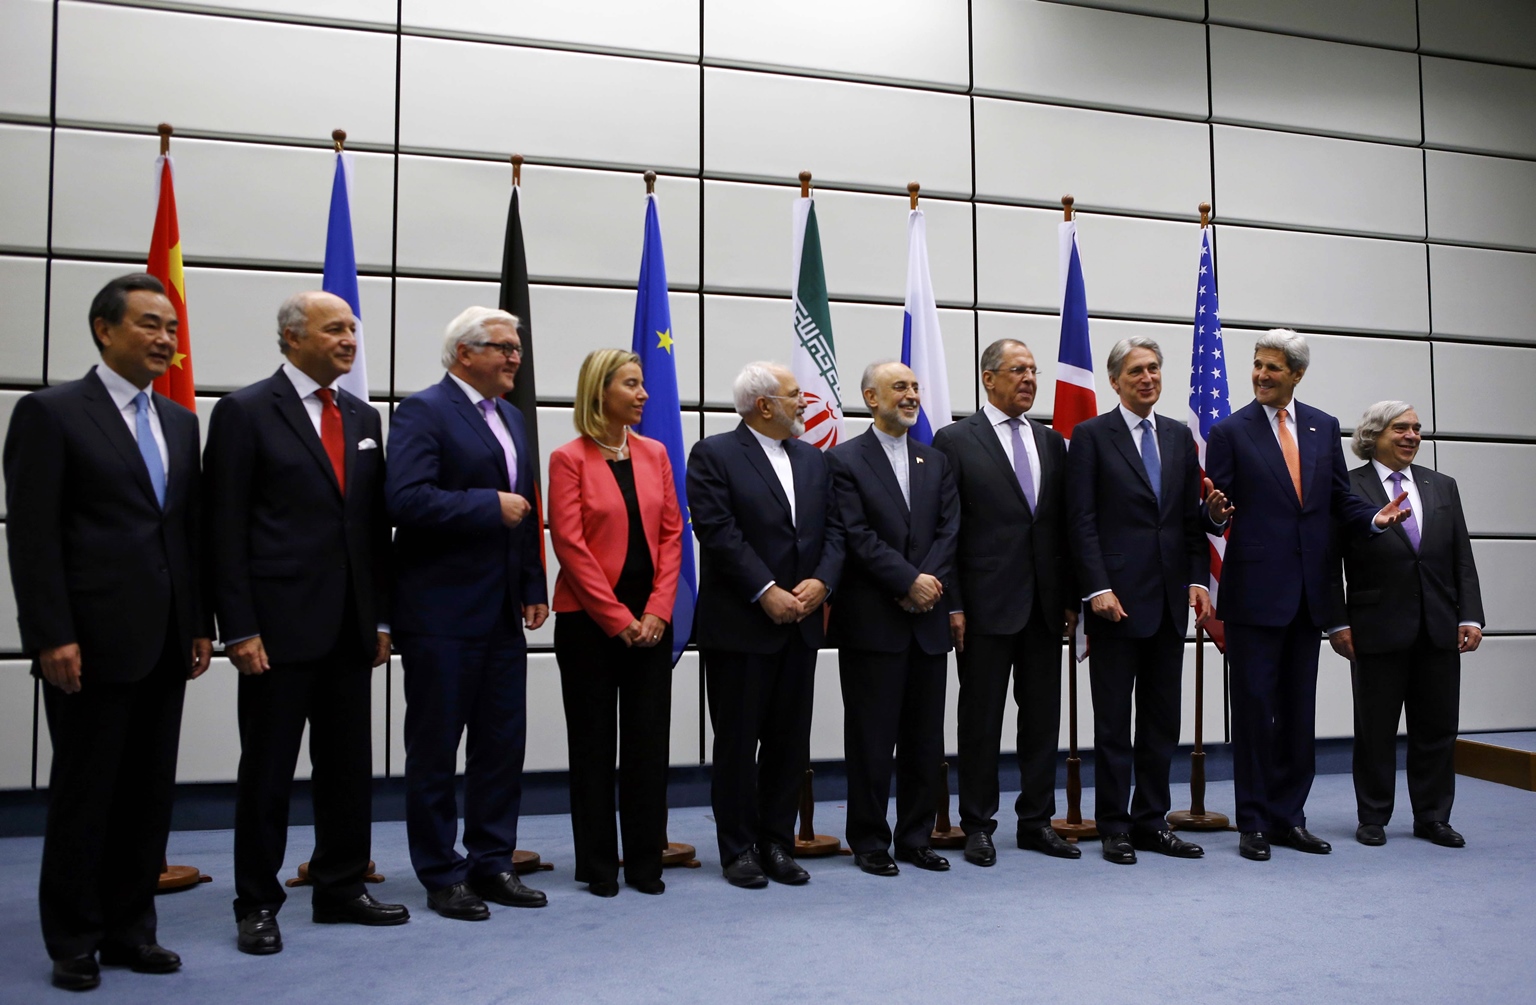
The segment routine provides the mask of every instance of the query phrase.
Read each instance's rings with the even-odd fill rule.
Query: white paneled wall
[[[591,348],[629,345],[645,204],[639,171],[656,169],[686,443],[732,428],[730,382],[744,361],[790,354],[790,216],[800,170],[812,171],[850,435],[867,428],[856,385],[866,363],[898,354],[906,276],[907,182],[919,181],[956,416],[978,403],[977,352],[1000,336],[1028,342],[1042,370],[1033,418],[1050,421],[1057,365],[1059,197],[1075,195],[1095,361],[1126,335],[1152,335],[1165,349],[1163,414],[1184,416],[1200,202],[1212,202],[1233,399],[1246,402],[1252,340],[1267,326],[1293,326],[1313,336],[1314,362],[1299,395],[1351,425],[1379,398],[1412,400],[1432,437],[1421,458],[1460,480],[1494,637],[1465,665],[1462,724],[1482,729],[1536,726],[1536,620],[1527,611],[1536,554],[1536,304],[1536,8],[1526,0],[892,0],[793,0],[771,7],[713,0],[535,2],[531,0],[0,1],[0,431],[28,389],[77,377],[96,360],[83,315],[104,279],[141,264],[151,229],[155,124],[171,122],[200,415],[223,394],[274,369],[274,310],[287,294],[319,284],[334,161],[329,133],[343,127],[356,164],[352,208],[375,407],[439,381],[442,328],[464,305],[497,303],[512,153],[525,155],[521,211],[530,267],[543,455],[570,438],[575,369]],[[32,785],[32,694],[8,581],[0,586],[0,789]],[[228,781],[234,774],[234,672],[220,662],[189,690],[182,781]],[[531,634],[529,769],[561,770],[568,762],[551,628]],[[375,676],[375,769],[401,772],[403,699],[399,666]],[[674,674],[673,763],[695,763],[701,737],[698,662],[690,653]],[[822,654],[812,749],[817,758],[843,754],[835,653]],[[1325,652],[1319,734],[1350,732],[1348,674]],[[1192,660],[1187,660],[1184,741],[1192,739]],[[44,783],[49,759],[45,728],[34,752]],[[1101,371],[1095,374],[1101,408],[1114,401]],[[1219,722],[1220,692],[1210,688],[1205,711]]]

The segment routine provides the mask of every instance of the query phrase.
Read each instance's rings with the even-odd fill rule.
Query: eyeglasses
[[[765,395],[765,397],[777,400],[784,400],[799,401],[807,399],[807,393],[802,390],[795,395],[791,396],[787,395]]]
[[[1032,366],[1015,366],[1004,368],[996,368],[988,372],[1007,374],[1017,377],[1028,376],[1038,376],[1039,372],[1039,368]]]
[[[470,344],[483,349],[492,349],[499,352],[507,359],[522,356],[523,350],[520,344],[496,342],[492,341],[478,341]]]

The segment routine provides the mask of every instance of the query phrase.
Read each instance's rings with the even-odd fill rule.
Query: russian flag
[[[931,280],[926,242],[926,228],[923,210],[911,209],[909,215],[909,254],[902,341],[901,362],[913,370],[920,388],[920,408],[917,422],[909,434],[924,444],[931,444],[935,432],[952,422],[947,369],[935,298]]]
[[[1069,441],[1075,424],[1096,416],[1097,411],[1084,278],[1077,244],[1075,220],[1059,223],[1060,274],[1061,278],[1061,323],[1055,401],[1052,424],[1054,429]]]

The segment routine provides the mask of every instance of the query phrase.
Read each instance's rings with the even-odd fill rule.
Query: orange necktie
[[[1299,502],[1302,501],[1302,488],[1300,467],[1299,450],[1287,423],[1287,410],[1282,408],[1277,412],[1278,424],[1278,437],[1284,459]]]

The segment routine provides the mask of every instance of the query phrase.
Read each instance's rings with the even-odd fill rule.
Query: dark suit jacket
[[[1083,619],[1087,634],[1145,639],[1157,632],[1165,610],[1181,636],[1188,623],[1188,586],[1208,584],[1209,548],[1201,520],[1200,473],[1197,450],[1187,426],[1158,413],[1154,419],[1161,466],[1161,502],[1154,493],[1136,443],[1117,404],[1116,409],[1076,425],[1068,454],[1066,487],[1071,542],[1078,586],[1082,596],[1111,589],[1128,615],[1118,623],[1092,615]]]
[[[213,410],[205,453],[212,591],[222,639],[231,640],[259,634],[270,659],[281,664],[316,660],[330,653],[337,642],[348,589],[354,598],[354,620],[349,626],[362,652],[374,653],[376,625],[390,619],[389,526],[383,504],[384,470],[382,424],[374,408],[343,390],[337,394],[345,445],[346,494],[343,498],[325,449],[290,379],[280,369],[274,375],[223,398]],[[364,440],[373,442],[369,449],[358,450]]]
[[[512,529],[502,525],[498,491],[510,491],[503,450],[478,409],[448,374],[442,381],[403,400],[393,412],[386,489],[387,512],[395,526],[396,595],[393,626],[397,631],[471,639],[488,633],[501,613],[520,626],[521,606],[547,603],[547,583],[541,555],[542,526],[534,511]],[[496,410],[510,428],[517,454],[517,492],[531,499],[535,471],[520,411],[501,399]]]
[[[157,503],[140,450],[104,385],[93,371],[82,379],[28,394],[16,404],[3,451],[7,488],[9,558],[24,651],[33,658],[44,649],[77,642],[81,650],[82,681],[132,682],[143,678],[154,668],[166,643],[168,618],[175,616],[176,640],[190,670],[191,639],[212,635],[202,602],[199,556],[200,484],[197,416],[161,395],[153,396],[169,456],[165,510]]]
[[[1414,646],[1422,627],[1436,648],[1456,650],[1459,623],[1466,621],[1484,622],[1479,581],[1458,490],[1454,478],[1411,464],[1408,471],[1418,489],[1423,515],[1420,549],[1416,552],[1400,524],[1378,535],[1363,537],[1341,534],[1342,567],[1348,584],[1335,578],[1333,625],[1349,624],[1356,652],[1369,654],[1402,651]],[[1379,509],[1389,501],[1386,489],[1370,462],[1350,472],[1350,486],[1356,494]]]
[[[910,510],[880,440],[872,429],[826,452],[844,535],[845,564],[836,602],[832,607],[831,634],[836,646],[879,652],[905,652],[914,641],[926,654],[941,654],[951,649],[947,604],[943,598],[926,614],[909,614],[900,602],[920,573],[932,574],[951,590],[959,529],[960,507],[957,486],[944,453],[906,436],[911,504]]]
[[[1213,426],[1207,446],[1206,473],[1216,487],[1226,493],[1235,508],[1223,563],[1217,613],[1225,622],[1275,627],[1291,623],[1304,597],[1313,623],[1322,628],[1331,612],[1332,531],[1335,520],[1351,535],[1369,533],[1376,509],[1351,493],[1341,448],[1339,422],[1327,413],[1293,400],[1291,426],[1298,445],[1304,504],[1299,502],[1265,409],[1255,400]]]
[[[965,612],[968,633],[1009,635],[1024,629],[1037,598],[1043,613],[1052,620],[1077,603],[1066,548],[1065,465],[1067,448],[1060,434],[1038,423],[1030,422],[1041,464],[1036,513],[1032,515],[1006,455],[984,411],[978,411],[937,431],[933,445],[945,454],[954,470],[962,506],[955,588],[948,590],[949,610]]]
[[[794,439],[784,441],[791,465],[796,497],[795,523],[791,521],[788,499],[760,443],[743,421],[735,430],[699,440],[689,455],[686,484],[691,517],[701,547],[700,582],[694,637],[701,648],[763,654],[780,651],[797,631],[810,649],[820,648],[824,641],[823,618],[819,611],[796,624],[775,625],[754,598],[770,580],[788,591],[807,578],[819,579],[831,590],[837,589],[844,556],[843,532],[832,499],[826,460],[818,449]]]

